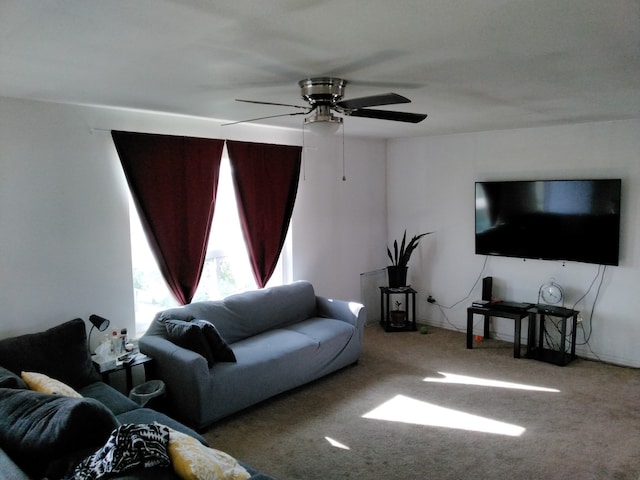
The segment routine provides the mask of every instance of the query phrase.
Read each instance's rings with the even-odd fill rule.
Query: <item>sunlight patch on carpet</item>
[[[453,374],[442,372],[437,373],[443,376],[442,378],[430,377],[426,377],[423,381],[428,382],[473,385],[494,387],[525,390],[545,392],[558,393],[561,391],[560,390],[536,386],[532,385],[520,384],[495,380]]]
[[[350,450],[350,447],[347,446],[341,443],[336,440],[329,437],[324,437],[329,443],[332,446],[337,448],[346,450]]]
[[[526,429],[519,426],[498,421],[439,406],[407,397],[402,395],[398,395],[364,415],[363,418],[382,420],[428,426],[442,427],[512,436],[521,436]]]

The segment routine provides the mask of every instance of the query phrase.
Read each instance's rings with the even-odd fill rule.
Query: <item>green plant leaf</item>
[[[395,262],[390,250],[388,246],[387,249],[387,253],[390,260],[393,266],[394,264],[395,266]]]
[[[398,263],[398,246],[397,241],[398,240],[394,241],[394,265],[397,265]]]
[[[391,261],[393,266],[406,267],[413,252],[417,247],[421,238],[434,232],[427,232],[413,236],[407,245],[406,240],[406,228],[402,238],[400,249],[398,249],[398,242],[396,239],[393,244],[394,248],[394,254],[392,255],[390,248],[387,246],[387,252],[388,256]]]
[[[427,232],[425,233],[419,234],[412,237],[408,244],[402,249],[396,265],[406,267],[408,263],[413,252],[417,247],[421,238],[433,232]],[[404,243],[404,237],[403,239],[403,245]],[[405,233],[406,236],[406,230]]]

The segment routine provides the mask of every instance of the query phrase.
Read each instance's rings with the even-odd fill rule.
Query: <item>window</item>
[[[232,294],[257,288],[252,272],[240,225],[226,146],[222,157],[215,211],[203,270],[198,289],[192,301],[212,300],[220,299]],[[133,200],[130,196],[130,220],[132,264],[136,325],[136,334],[140,335],[145,332],[157,312],[178,305],[167,287],[146,239]],[[291,278],[291,241],[288,233],[276,270],[269,281],[268,286],[272,286],[287,283]]]

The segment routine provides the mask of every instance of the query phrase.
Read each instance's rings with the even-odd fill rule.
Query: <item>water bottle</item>
[[[120,349],[121,343],[116,330],[113,330],[111,340],[111,349],[114,356],[116,356],[120,354]]]
[[[127,332],[127,328],[122,328],[120,334],[120,353],[125,353],[126,351],[126,346],[128,342]]]

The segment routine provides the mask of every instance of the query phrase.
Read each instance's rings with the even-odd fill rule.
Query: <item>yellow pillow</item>
[[[59,381],[42,374],[34,372],[21,372],[21,376],[30,389],[36,391],[44,393],[53,394],[70,397],[83,398],[80,394],[70,387],[62,382]]]
[[[236,459],[221,451],[204,446],[195,438],[172,429],[170,429],[168,452],[175,472],[184,480],[247,480],[251,475],[238,463]]]

